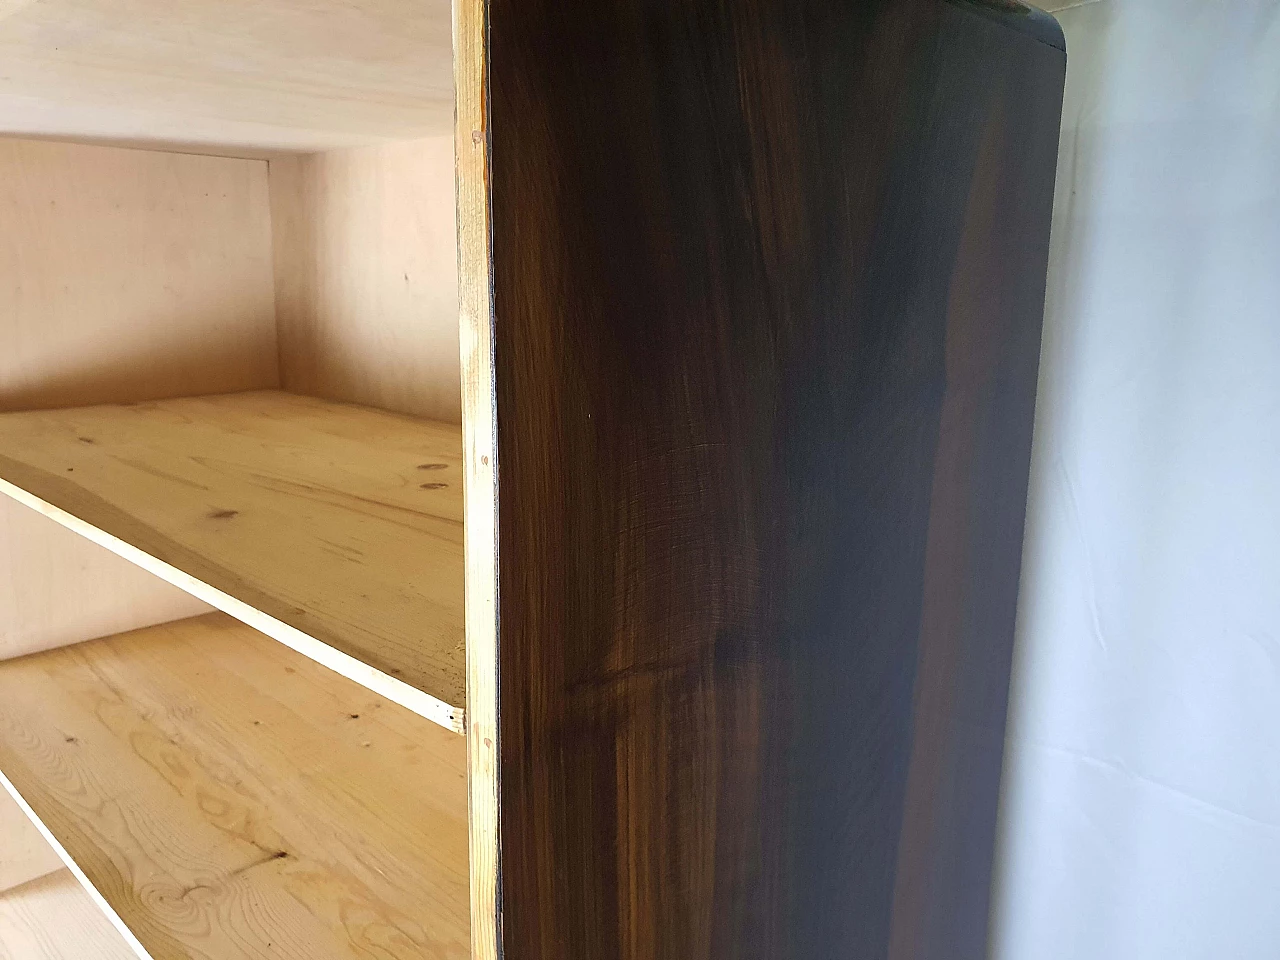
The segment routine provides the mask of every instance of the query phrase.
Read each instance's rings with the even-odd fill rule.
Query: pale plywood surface
[[[0,660],[208,612],[209,605],[12,499],[0,496]]]
[[[150,152],[70,144],[0,139],[0,406],[1,411],[274,387],[278,385],[269,192],[266,162]]]
[[[136,954],[105,917],[70,872],[62,869],[0,894],[0,960],[135,960]]]
[[[461,429],[453,426],[273,391],[113,406],[0,415],[0,489],[202,598],[436,721],[460,730],[464,697]]]
[[[306,152],[447,132],[453,113],[449,2],[439,0],[137,0],[0,0],[0,132],[130,141],[159,141]]]
[[[4,790],[0,790],[0,893],[62,868],[63,864],[55,851],[43,838],[18,805]]]
[[[221,613],[0,663],[0,765],[43,822],[153,957],[282,958],[460,958],[467,955],[467,887],[465,741],[308,661]]]
[[[445,135],[399,144],[272,160],[270,166],[282,387],[295,392],[367,404],[378,408],[461,423],[453,139]]]
[[[465,525],[468,742],[470,826],[472,960],[495,960],[502,955],[499,876],[501,813],[499,785],[497,554],[498,464],[496,454],[489,186],[489,137],[487,109],[487,3],[483,0],[456,0],[454,28],[457,103],[456,130],[460,335],[465,481]]]
[[[0,139],[0,411],[270,387],[278,384],[267,169],[264,161],[226,160],[74,145]],[[0,507],[0,659],[202,612],[202,606],[105,551],[6,500]]]

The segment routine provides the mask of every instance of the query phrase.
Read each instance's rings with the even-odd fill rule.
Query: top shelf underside
[[[151,0],[3,0],[0,13],[0,134],[187,146],[209,152],[252,155],[264,151],[311,152],[450,133],[453,115],[451,9],[448,0],[260,0],[251,3]]]
[[[455,426],[274,391],[0,415],[0,489],[290,646],[440,724],[461,731],[465,701],[463,597],[461,430]]]

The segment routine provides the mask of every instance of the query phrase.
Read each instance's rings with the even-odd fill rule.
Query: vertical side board
[[[471,935],[473,960],[498,960],[503,955],[500,904],[500,822],[498,744],[498,649],[497,460],[495,418],[490,213],[490,145],[488,134],[488,0],[454,0],[454,60],[455,68],[459,318],[464,452],[465,620],[467,668],[467,727]]]
[[[459,25],[459,154],[465,405],[469,411],[468,618],[476,929],[494,916],[507,960],[836,960],[977,960],[984,954],[996,808],[1024,512],[1065,53],[1054,21],[1005,0],[747,0],[731,4],[629,0],[490,0],[486,49],[479,0],[464,0]],[[499,463],[496,541],[489,498]]]

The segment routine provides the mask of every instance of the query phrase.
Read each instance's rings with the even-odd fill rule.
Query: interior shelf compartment
[[[453,960],[469,957],[466,741],[309,661],[220,612],[0,663],[0,763],[5,779],[135,940],[135,951],[153,958],[437,958]]]
[[[0,415],[0,490],[125,557],[298,651],[433,721],[459,732],[463,728],[465,697],[461,427],[277,391],[246,393]]]

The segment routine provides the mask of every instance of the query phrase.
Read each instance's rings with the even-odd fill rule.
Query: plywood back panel
[[[10,498],[0,496],[0,660],[7,659],[154,624],[198,615],[213,609],[200,600]]]
[[[445,136],[395,144],[270,161],[282,382],[287,390],[457,423],[461,421],[458,325],[453,139]]]
[[[58,143],[0,139],[0,410],[61,407],[112,401],[134,401],[199,392],[217,393],[278,385],[267,168],[264,161],[214,158]],[[208,609],[202,603],[7,498],[0,498],[0,659],[192,615]]]
[[[445,132],[453,119],[449,0],[157,0],[0,0],[0,133],[173,141],[308,151]]]
[[[267,169],[265,161],[205,157],[72,144],[0,139],[0,411],[270,388],[278,384]]]

